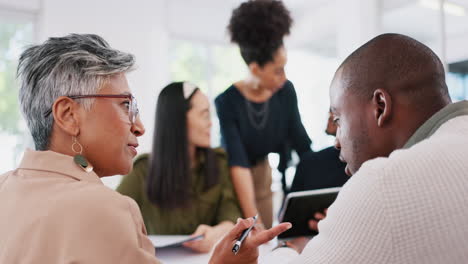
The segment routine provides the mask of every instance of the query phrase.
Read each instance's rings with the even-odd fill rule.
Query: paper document
[[[151,241],[156,249],[161,248],[177,247],[181,247],[183,243],[190,241],[193,241],[203,239],[204,235],[195,236],[197,237],[192,237],[188,235],[150,235],[148,236]]]

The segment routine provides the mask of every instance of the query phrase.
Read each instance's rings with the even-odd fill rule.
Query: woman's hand
[[[246,219],[239,219],[236,225],[231,230],[217,245],[210,260],[209,264],[216,264],[220,263],[225,264],[243,263],[246,264],[257,263],[257,259],[259,255],[258,247],[274,238],[279,234],[289,229],[292,225],[289,223],[282,223],[267,230],[259,231],[254,227],[247,238],[243,242],[241,247],[236,255],[232,252],[233,246],[243,231],[253,225],[254,222],[252,218]]]
[[[206,253],[210,252],[215,243],[225,235],[235,225],[229,221],[225,221],[213,227],[206,225],[200,225],[192,235],[192,237],[201,235],[205,236],[202,238],[204,239],[193,241],[186,242],[182,245],[193,250],[200,253]]]

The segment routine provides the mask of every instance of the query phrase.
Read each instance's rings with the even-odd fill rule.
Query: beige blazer
[[[0,176],[0,263],[45,263],[50,264],[77,263],[159,263],[155,256],[154,247],[146,235],[146,230],[138,206],[133,200],[106,187],[94,172],[86,173],[74,163],[72,157],[49,151],[33,151],[27,150],[19,168]]]

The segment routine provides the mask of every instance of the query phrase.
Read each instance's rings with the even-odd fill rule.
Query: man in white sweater
[[[468,102],[451,103],[446,84],[444,69],[438,57],[428,47],[413,39],[399,34],[385,34],[372,39],[349,56],[337,70],[330,89],[330,101],[338,131],[335,145],[340,151],[340,159],[347,162],[346,173],[352,177],[345,185],[334,204],[329,208],[327,217],[319,223],[319,234],[310,241],[302,251],[302,246],[294,242],[287,243],[287,247],[277,249],[261,260],[266,263],[468,263]]]

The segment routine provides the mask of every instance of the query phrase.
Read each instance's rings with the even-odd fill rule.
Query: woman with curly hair
[[[230,86],[227,90],[217,97],[215,101],[220,123],[223,144],[228,153],[232,180],[245,217],[249,217],[259,213],[261,221],[266,228],[271,227],[273,217],[271,183],[271,169],[267,159],[268,153],[279,153],[283,161],[293,148],[299,155],[310,150],[311,142],[302,124],[298,109],[296,94],[292,83],[286,77],[284,68],[287,61],[286,49],[283,44],[283,37],[289,34],[292,21],[291,15],[281,1],[273,0],[250,0],[243,3],[233,11],[228,27],[232,42],[239,45],[241,55],[248,67],[248,76]]]

